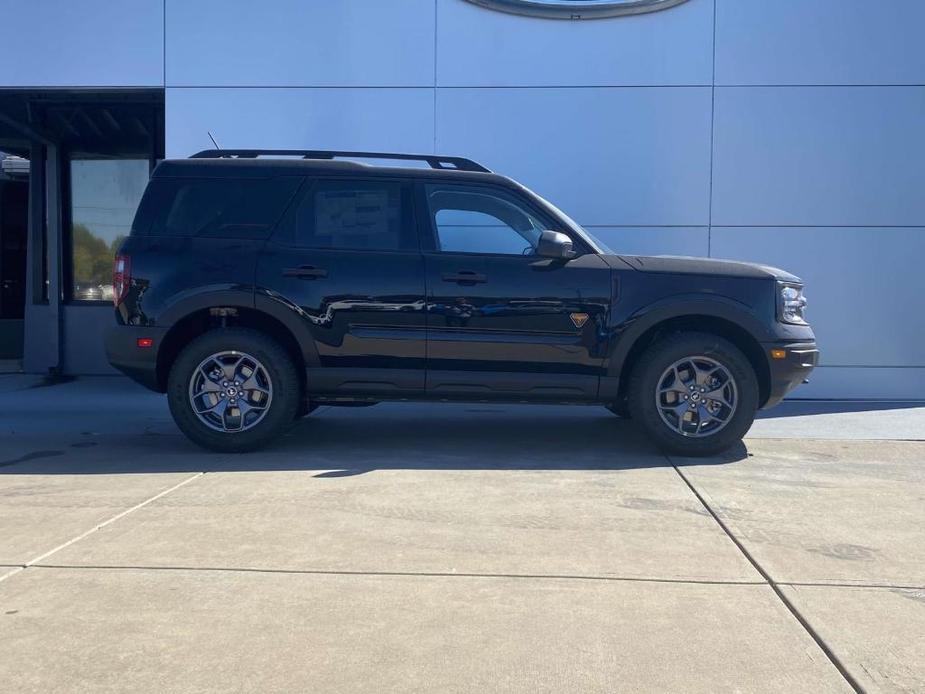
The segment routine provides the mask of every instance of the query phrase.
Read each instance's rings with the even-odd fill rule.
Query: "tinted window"
[[[270,179],[155,179],[150,183],[135,218],[133,230],[137,233],[153,236],[182,236],[240,238],[265,238],[285,209],[303,179],[296,177],[278,177]]]
[[[531,255],[545,225],[515,199],[501,192],[457,186],[427,186],[427,197],[435,231],[438,251],[517,255]]]
[[[307,191],[296,212],[296,241],[299,246],[321,248],[383,250],[413,250],[418,248],[415,228],[410,222],[408,197],[405,187],[401,183],[386,181],[346,181],[320,180]]]

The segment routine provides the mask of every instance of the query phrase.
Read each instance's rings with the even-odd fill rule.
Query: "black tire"
[[[739,442],[753,423],[758,405],[759,393],[757,378],[751,363],[737,347],[727,340],[707,333],[686,332],[670,335],[660,340],[647,349],[633,368],[629,379],[628,400],[633,420],[659,448],[671,454],[694,457],[708,456],[723,452]],[[656,399],[661,379],[666,370],[678,361],[690,357],[705,357],[722,365],[733,378],[736,391],[736,406],[723,427],[712,434],[696,437],[680,433],[662,419]]]
[[[286,351],[274,340],[261,332],[244,328],[226,328],[213,330],[197,337],[184,348],[176,359],[169,373],[167,394],[170,411],[177,425],[188,438],[201,447],[218,452],[235,453],[255,450],[279,438],[295,420],[301,398],[299,380],[295,366]],[[240,352],[253,356],[263,365],[272,386],[272,395],[263,417],[250,428],[236,432],[217,431],[211,428],[198,417],[190,401],[190,384],[201,363],[212,355],[228,351]]]
[[[605,406],[607,410],[611,412],[615,415],[623,419],[630,419],[631,415],[628,402],[626,397],[620,397],[618,400]]]
[[[296,414],[296,419],[300,419],[306,417],[316,410],[318,409],[319,405],[308,401],[303,398],[302,402],[301,402]]]

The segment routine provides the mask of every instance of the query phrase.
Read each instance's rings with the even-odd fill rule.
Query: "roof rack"
[[[304,159],[331,160],[339,158],[387,159],[426,162],[432,169],[471,171],[475,172],[492,173],[489,169],[467,158],[426,154],[407,154],[372,152],[313,150],[261,149],[208,149],[193,154],[190,158],[256,158],[260,156],[298,156]]]

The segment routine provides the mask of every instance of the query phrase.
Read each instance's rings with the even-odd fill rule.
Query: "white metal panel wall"
[[[433,86],[434,77],[434,45],[435,17],[434,0],[403,0],[387,2],[380,0],[233,0],[167,0],[167,83],[172,86],[402,86]]]
[[[0,42],[3,46],[0,61],[0,87],[32,87],[163,86],[164,0],[80,0],[0,0]]]
[[[716,87],[715,95],[713,187],[713,223],[724,225],[915,225],[925,223],[925,87]]]
[[[396,88],[382,89],[346,88],[169,88],[166,94],[167,157],[185,157],[199,150],[213,147],[207,133],[211,131],[223,148],[320,148],[389,151],[433,151],[433,89]]]
[[[210,130],[222,147],[369,149],[389,151],[434,151],[434,88],[436,10],[433,0],[405,0],[395,3],[367,0],[335,2],[280,0],[256,3],[245,0],[167,0],[166,24],[167,66],[167,156],[180,157],[211,146],[206,132]]]
[[[925,44],[922,40],[922,29],[925,24],[925,3],[920,0],[716,0],[716,82],[725,85],[916,85],[925,82]]]
[[[438,16],[437,48],[437,85],[441,87],[468,86],[525,86],[708,85],[712,79],[712,40],[713,6],[710,0],[694,0],[665,13],[594,21],[559,21],[488,12],[482,8],[460,0],[437,0]]]

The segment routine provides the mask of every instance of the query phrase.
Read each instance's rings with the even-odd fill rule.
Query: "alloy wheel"
[[[738,393],[736,383],[729,369],[714,359],[704,356],[691,356],[677,360],[665,370],[659,380],[655,396],[657,409],[662,420],[669,428],[686,437],[703,437],[713,435],[725,427],[733,417],[738,404]]]
[[[235,433],[249,430],[263,420],[272,401],[273,387],[268,371],[260,361],[251,355],[237,351],[224,351],[212,355],[201,362],[191,377],[189,387],[189,399],[191,407],[200,421],[213,430],[228,433]]]

